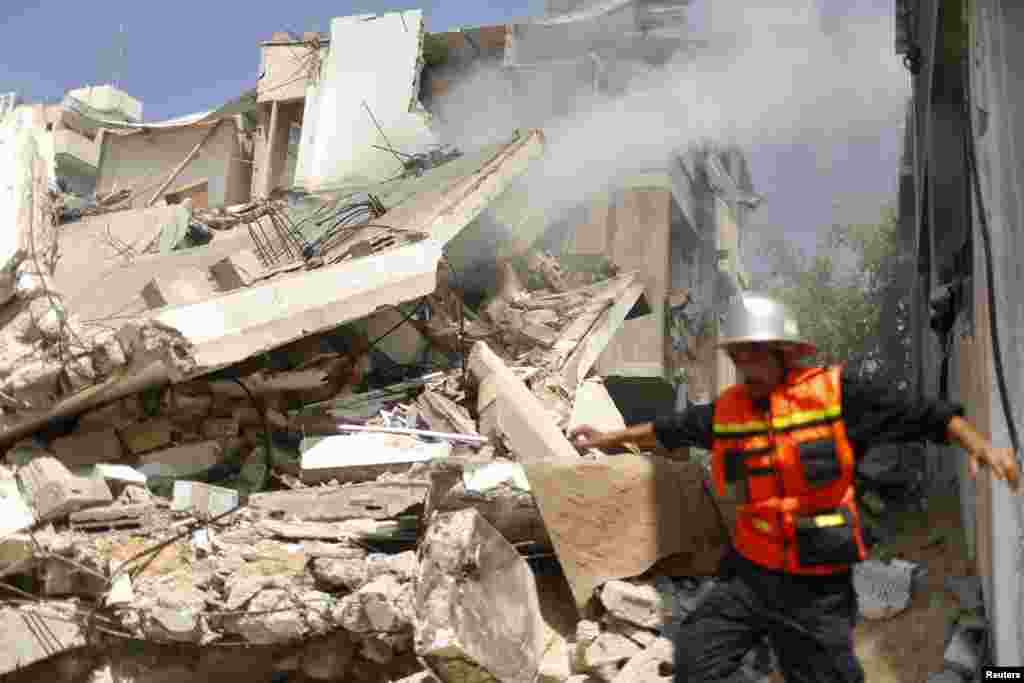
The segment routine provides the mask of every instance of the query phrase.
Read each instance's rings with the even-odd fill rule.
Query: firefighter
[[[878,444],[922,440],[943,444],[955,442],[967,450],[972,477],[984,466],[1017,491],[1020,471],[1013,449],[996,448],[964,419],[961,406],[937,400],[918,400],[889,388],[860,381],[841,367],[802,367],[795,361],[816,352],[815,346],[800,337],[796,322],[783,305],[765,296],[745,293],[729,304],[720,345],[732,358],[742,382],[726,389],[716,401],[619,431],[605,434],[585,425],[569,434],[578,448],[613,449],[630,442],[647,448],[660,444],[669,449],[694,445],[711,451],[711,479],[718,496],[732,498],[737,504],[736,519],[715,588],[683,624],[675,642],[675,682],[729,681],[748,652],[768,637],[786,681],[861,682],[865,676],[854,652],[852,637],[857,608],[850,565],[865,559],[866,551],[854,487],[856,457]]]

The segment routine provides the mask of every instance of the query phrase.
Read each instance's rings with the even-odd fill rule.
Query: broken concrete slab
[[[537,504],[578,606],[582,608],[590,599],[595,588],[610,580],[641,575],[662,559],[671,556],[679,559],[679,570],[694,575],[709,575],[715,572],[726,542],[715,506],[703,490],[704,472],[699,464],[673,462],[663,458],[623,455],[597,462],[564,463],[560,462],[528,463],[524,466]],[[723,501],[718,501],[728,526],[734,515],[734,507]],[[592,534],[592,528],[605,529],[603,534]]]
[[[249,507],[272,516],[283,515],[309,521],[329,522],[350,519],[390,519],[409,512],[414,508],[424,503],[429,487],[426,482],[374,482],[341,487],[321,487],[291,491],[282,491],[253,494],[249,500]]]
[[[189,512],[202,519],[206,519],[220,516],[238,507],[239,503],[239,494],[236,490],[215,486],[200,482],[179,480],[174,482],[173,499],[171,509],[176,512]]]
[[[602,382],[595,380],[588,380],[582,382],[577,388],[567,429],[570,431],[578,426],[587,425],[604,432],[619,431],[626,429],[625,420]]]
[[[485,423],[484,413],[489,412],[498,430],[507,437],[519,460],[529,462],[556,459],[579,462],[579,454],[562,433],[539,401],[525,385],[483,341],[474,344],[470,356],[468,366],[475,379],[481,386],[479,394],[479,412],[481,425]]]
[[[431,444],[409,436],[374,433],[358,433],[350,436],[332,436],[326,438],[302,454],[301,475],[303,483],[316,483],[335,479],[341,482],[366,481],[375,479],[385,472],[406,471],[412,464],[447,457],[451,454],[452,446],[447,442]]]
[[[113,500],[111,493],[104,480],[74,476],[57,458],[47,457],[39,457],[19,469],[17,476],[28,501],[35,511],[36,518],[40,521],[52,520],[82,509],[111,504]]]
[[[57,458],[67,466],[72,467],[102,463],[109,463],[121,460],[125,455],[120,438],[114,429],[109,428],[88,432],[80,432],[54,440],[51,447]]]
[[[256,527],[262,532],[270,536],[291,540],[314,539],[335,541],[366,536],[391,533],[398,529],[398,522],[359,519],[332,523],[318,522],[285,522],[270,520],[261,520]]]
[[[74,609],[62,610],[52,603],[0,609],[0,636],[4,645],[0,649],[0,675],[9,674],[68,651],[85,647],[87,643],[85,631],[74,613]]]
[[[474,509],[436,515],[421,544],[421,561],[416,583],[415,651],[443,680],[455,680],[467,675],[490,676],[504,683],[527,683],[535,680],[544,651],[545,626],[541,613],[535,580],[529,567],[516,550]]]

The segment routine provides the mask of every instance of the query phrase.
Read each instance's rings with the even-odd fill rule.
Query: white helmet
[[[730,303],[718,345],[727,349],[729,345],[756,343],[772,344],[783,348],[789,360],[815,354],[817,349],[814,344],[800,337],[797,321],[784,304],[766,296],[752,293],[739,295]]]

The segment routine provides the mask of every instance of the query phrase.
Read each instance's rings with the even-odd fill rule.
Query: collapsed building
[[[709,143],[670,153],[668,161],[549,214],[530,195],[530,180],[551,146],[540,120],[473,149],[452,145],[433,118],[475,59],[492,60],[517,78],[530,34],[551,29],[585,34],[583,62],[602,64],[600,78],[574,80],[614,96],[623,46],[608,37],[623,13],[655,35],[651,3],[635,2],[513,26],[426,35],[421,11],[335,18],[329,36],[276,34],[263,46],[258,87],[215,110],[159,123],[143,123],[140,104],[116,90],[71,92],[58,111],[28,104],[11,109],[2,118],[0,281],[0,442],[6,464],[0,474],[0,570],[5,597],[0,672],[22,678],[107,681],[246,675],[288,680],[603,681],[669,680],[672,632],[707,592],[727,534],[731,505],[706,495],[703,466],[680,453],[579,454],[564,435],[577,424],[615,430],[678,403],[710,401],[733,370],[714,346],[720,305],[746,285],[740,246],[746,214],[758,204],[742,152]],[[95,174],[60,161],[58,132],[69,129],[93,145]],[[353,71],[351,55],[386,43],[375,71]],[[568,77],[557,54],[532,61],[555,79]],[[772,667],[764,652],[754,652],[746,668],[760,678]],[[664,56],[669,40],[658,33],[655,53]]]

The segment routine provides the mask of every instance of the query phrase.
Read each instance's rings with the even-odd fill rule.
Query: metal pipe
[[[425,430],[402,428],[391,428],[344,424],[337,424],[337,430],[342,431],[382,433],[401,434],[428,437],[456,441],[464,441],[472,443],[485,444],[489,442],[488,437],[473,435],[437,432]]]

